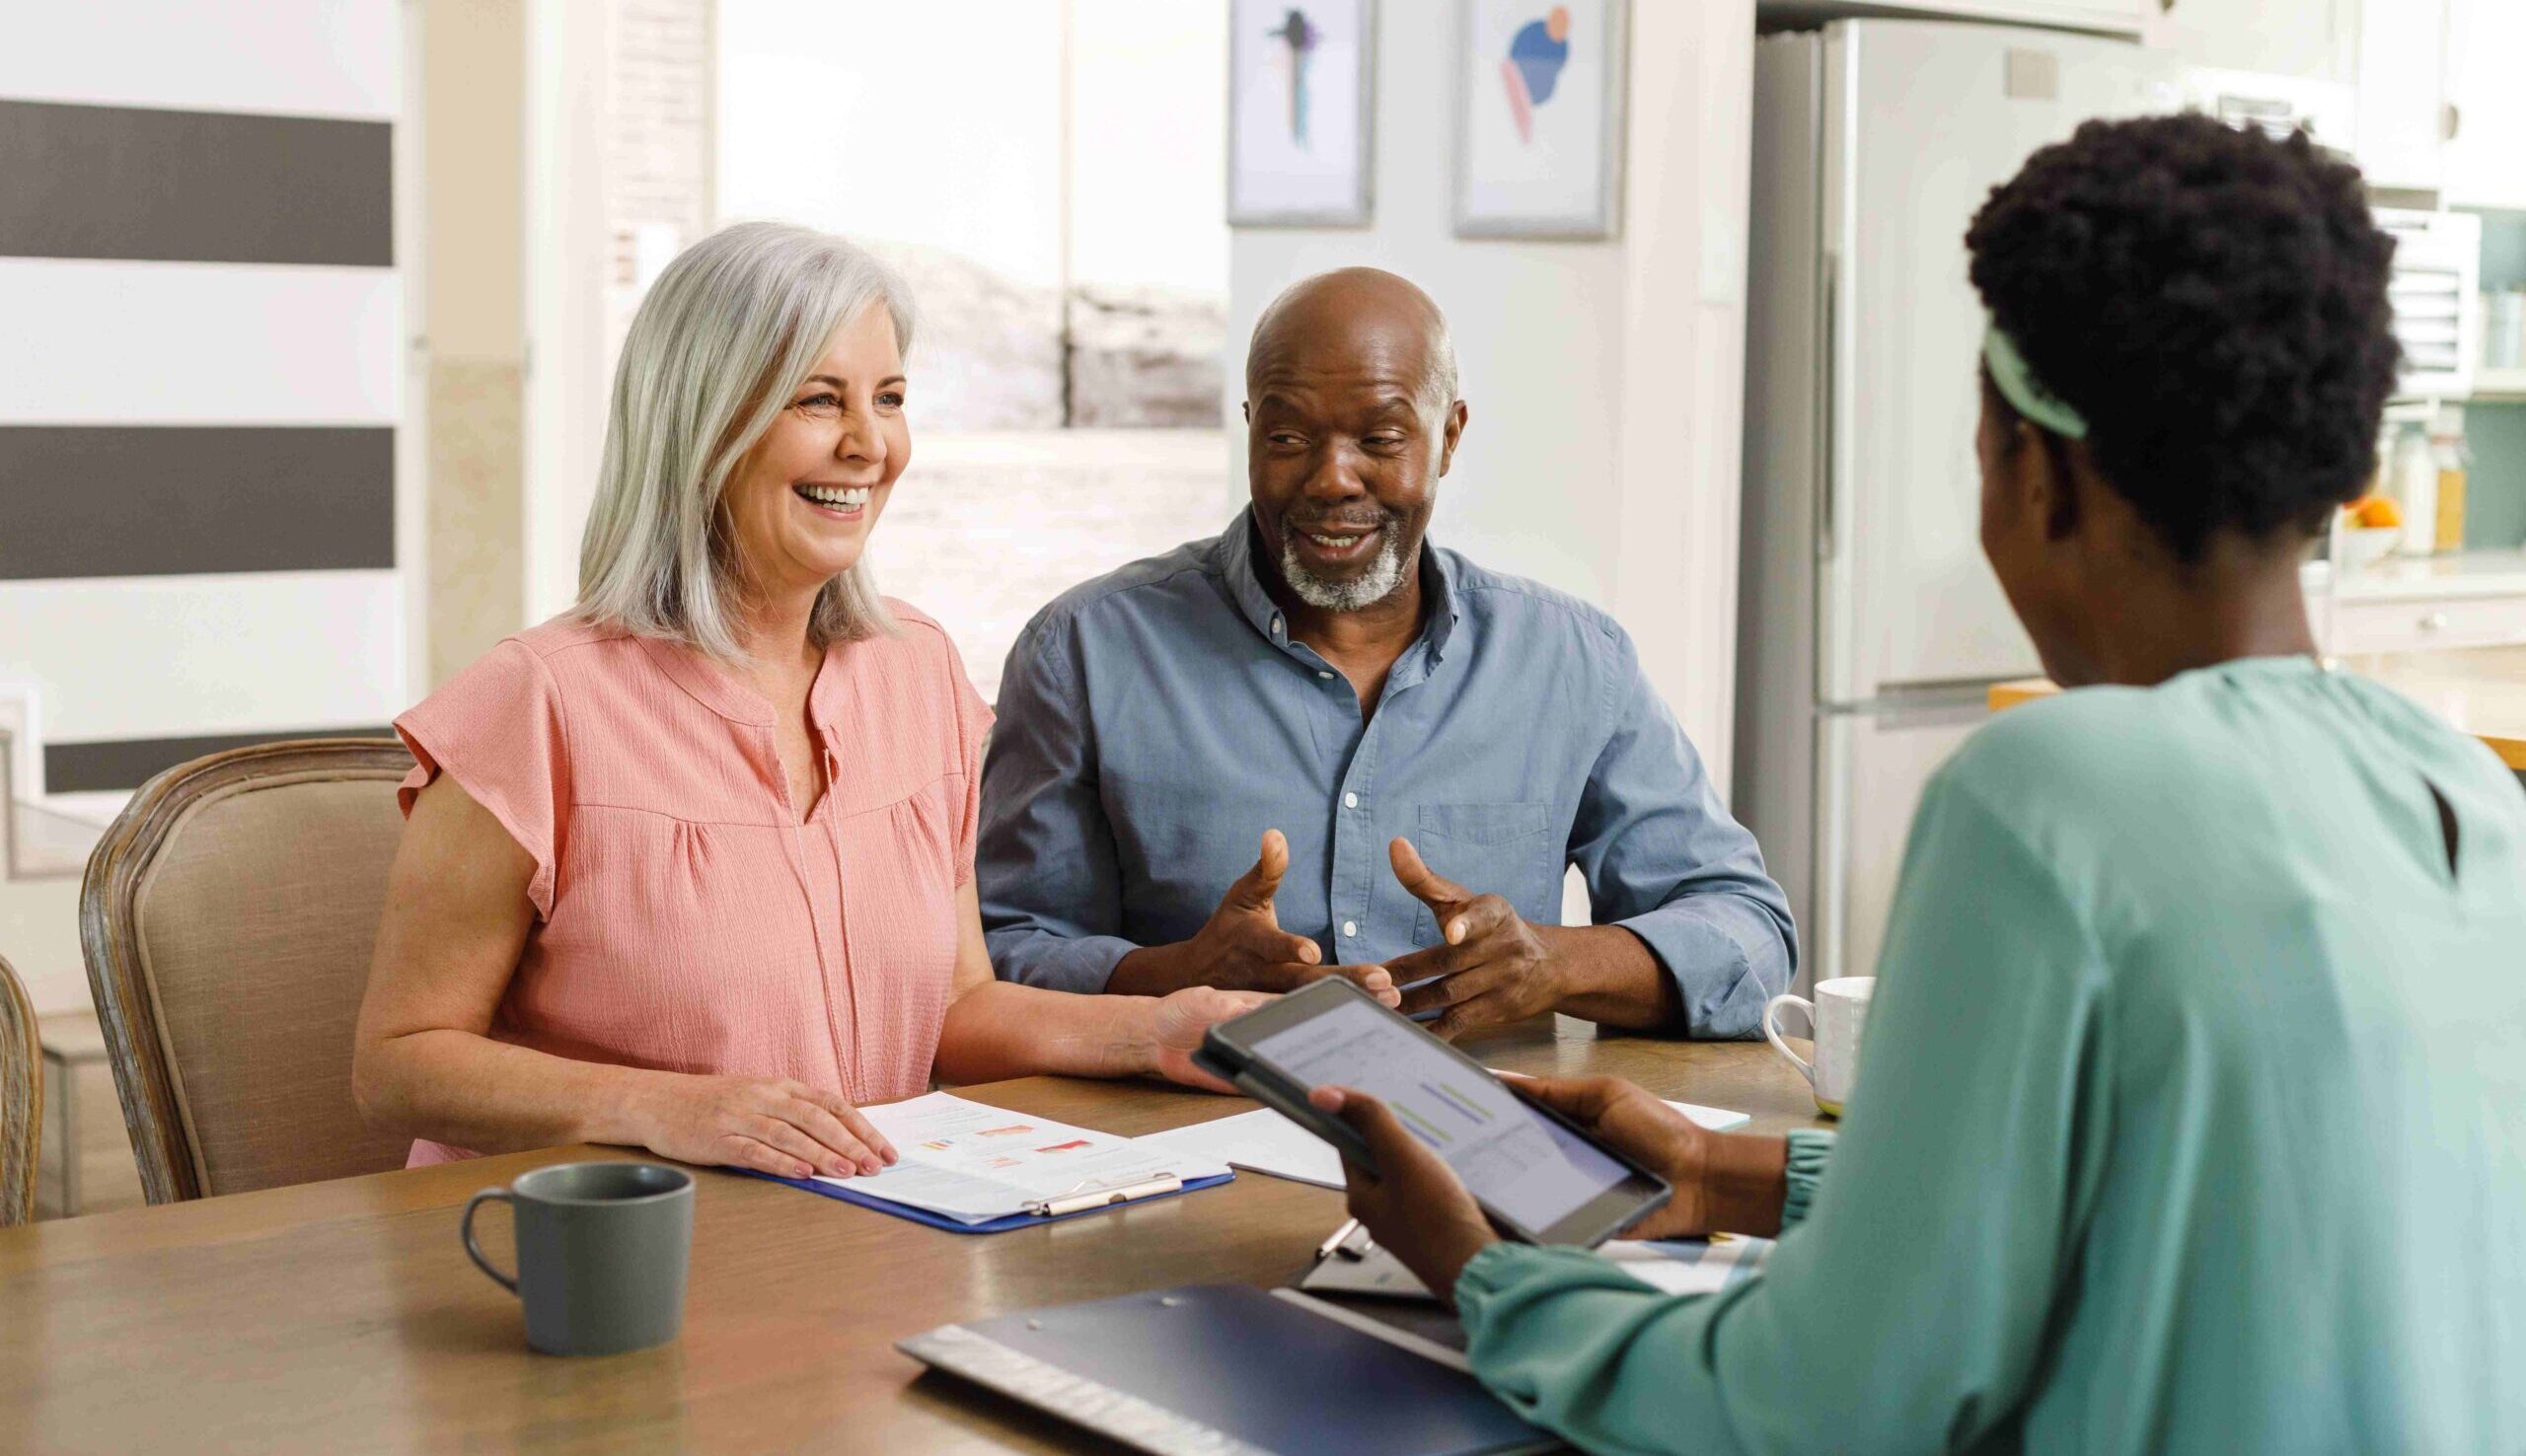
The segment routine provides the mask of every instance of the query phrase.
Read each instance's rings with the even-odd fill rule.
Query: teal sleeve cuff
[[[1786,1192],[1781,1218],[1781,1229],[1784,1234],[1804,1221],[1812,1206],[1836,1140],[1836,1132],[1811,1128],[1791,1130],[1787,1134]]]
[[[1502,1238],[1485,1247],[1461,1268],[1452,1293],[1461,1313],[1468,1313],[1468,1305],[1478,1307],[1482,1300],[1495,1291],[1512,1274],[1516,1261],[1514,1255],[1526,1247]]]
[[[1635,1287],[1646,1291],[1650,1288],[1590,1252],[1564,1247],[1536,1247],[1503,1239],[1490,1244],[1468,1261],[1460,1272],[1452,1292],[1460,1321],[1470,1340],[1477,1336],[1491,1305],[1506,1288],[1527,1279]]]

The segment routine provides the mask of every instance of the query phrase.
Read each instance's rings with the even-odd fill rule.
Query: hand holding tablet
[[[1639,1221],[1667,1201],[1671,1190],[1663,1180],[1596,1142],[1564,1119],[1531,1102],[1464,1055],[1344,982],[1324,981],[1211,1029],[1197,1061],[1332,1143],[1354,1167],[1373,1174],[1380,1171],[1371,1138],[1388,1120],[1446,1166],[1501,1233],[1524,1242],[1593,1247]],[[1322,1087],[1350,1088],[1375,1099],[1371,1109],[1328,1110],[1308,1100]]]

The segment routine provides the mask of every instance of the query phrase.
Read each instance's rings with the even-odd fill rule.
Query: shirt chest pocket
[[[1495,894],[1508,901],[1522,917],[1536,923],[1558,923],[1566,853],[1564,837],[1556,835],[1551,805],[1543,803],[1463,803],[1420,805],[1415,845],[1428,867],[1476,895]],[[1435,914],[1423,906],[1416,922],[1415,943],[1428,946],[1440,941]]]

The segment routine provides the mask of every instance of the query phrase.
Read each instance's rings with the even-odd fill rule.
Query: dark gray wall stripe
[[[163,769],[214,753],[252,745],[292,739],[395,737],[391,726],[261,732],[253,734],[48,744],[44,750],[45,788],[50,793],[116,791],[136,789]]]
[[[296,570],[389,568],[395,566],[394,429],[382,427],[0,426],[0,580]],[[181,388],[181,368],[171,375],[133,381],[137,405],[151,390]]]
[[[393,263],[391,123],[6,101],[0,103],[0,255],[387,266]]]

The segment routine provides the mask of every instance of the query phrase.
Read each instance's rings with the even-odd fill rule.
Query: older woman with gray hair
[[[1205,1028],[1254,998],[1203,987],[1155,999],[1064,994],[995,981],[980,926],[973,871],[981,750],[991,717],[938,624],[874,591],[863,552],[910,456],[905,364],[914,325],[902,285],[852,244],[799,227],[749,223],[705,239],[662,273],[631,327],[616,380],[597,497],[583,542],[579,602],[568,614],[507,639],[396,723],[417,764],[400,793],[407,820],[356,1036],[354,1092],[371,1123],[414,1134],[413,1164],[584,1139],[786,1176],[875,1174],[895,1153],[856,1107],[922,1093],[929,1084],[1050,1072],[1203,1081],[1187,1060]]]

